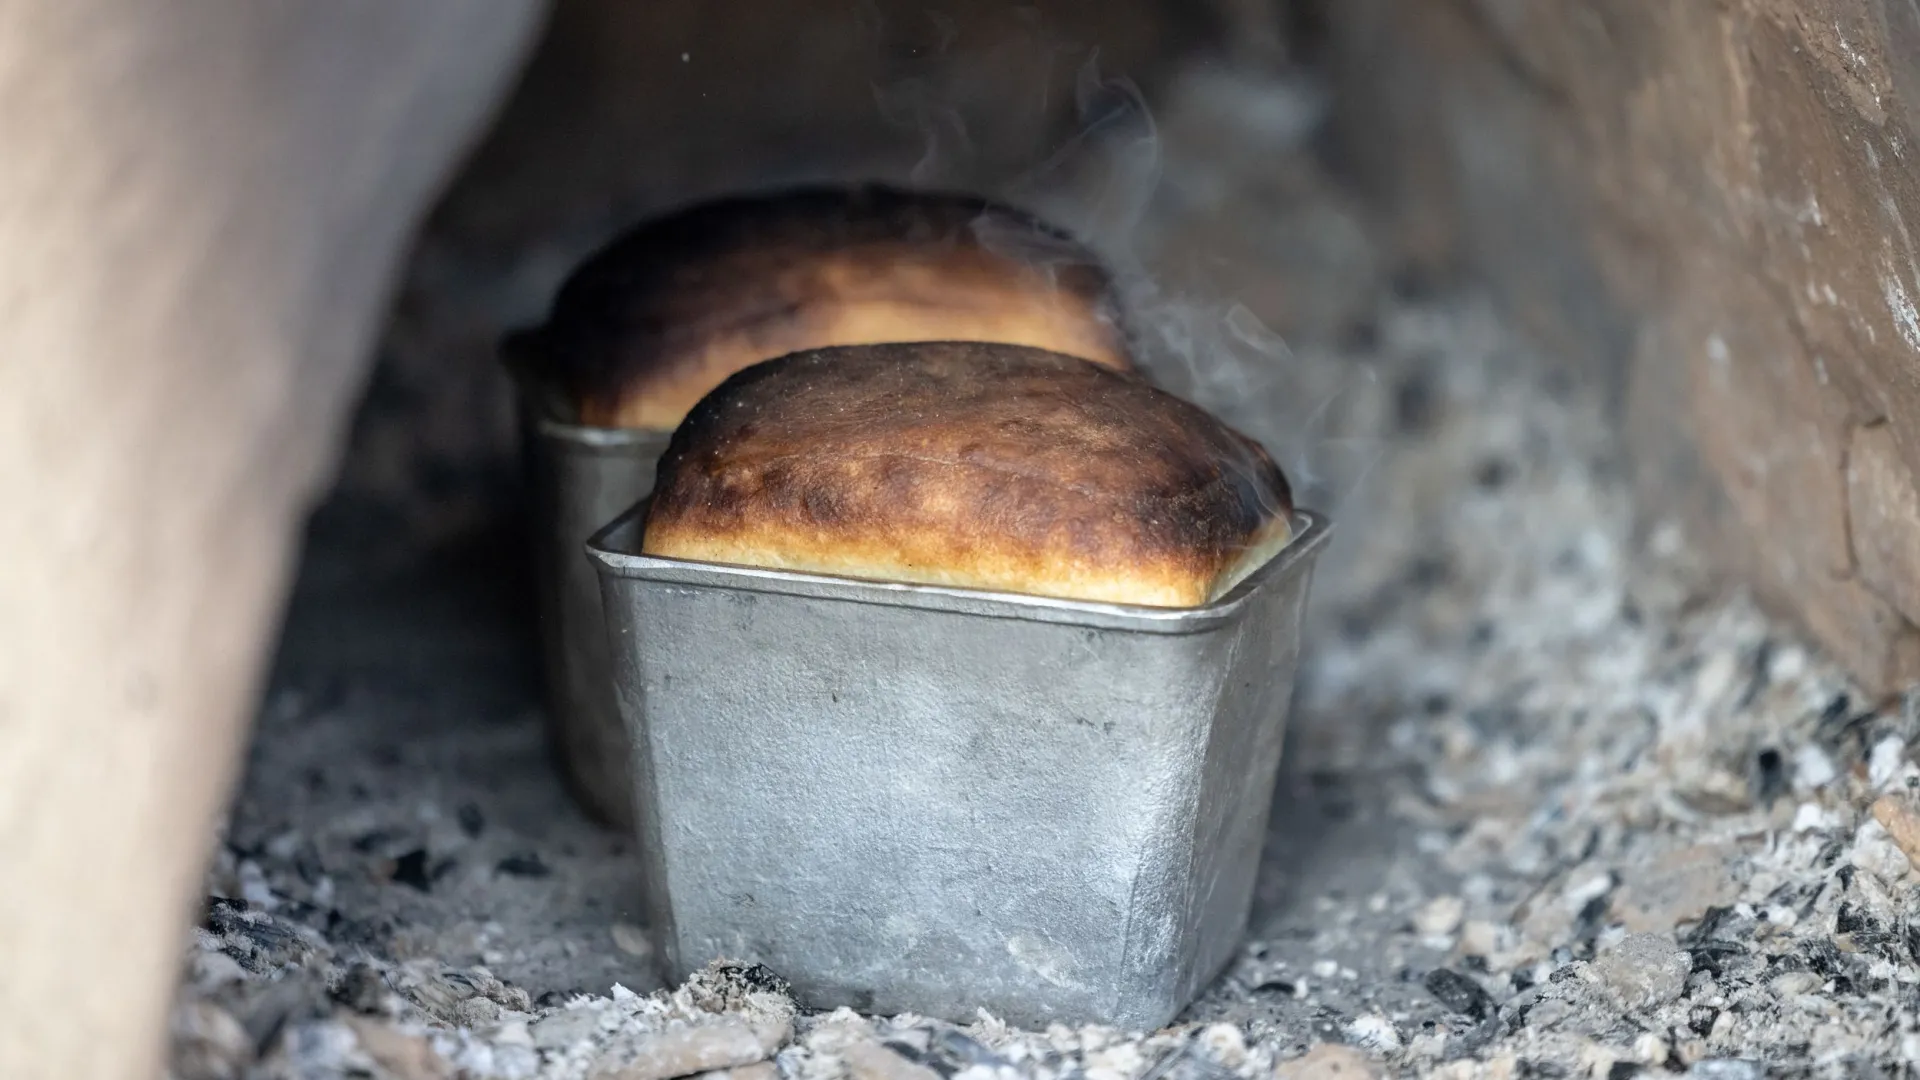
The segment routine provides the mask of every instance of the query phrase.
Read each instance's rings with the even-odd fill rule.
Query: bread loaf
[[[1291,495],[1285,476],[1261,447],[1208,414],[1134,376],[1059,353],[1006,344],[936,342],[831,348],[792,354],[739,372],[703,399],[679,426],[661,460],[641,546],[648,555],[896,582],[928,584],[1132,605],[1192,608],[1219,597],[1277,552],[1290,539]]]
[[[539,383],[542,398],[573,414],[560,418],[594,426],[671,430],[702,395],[740,368],[790,352],[831,345],[975,339],[1047,348],[1119,368],[1130,367],[1111,280],[1092,253],[1058,231],[1016,210],[967,196],[910,192],[871,185],[812,188],[709,202],[656,220],[623,235],[584,262],[562,286],[545,325],[509,338],[510,360],[523,381]]]

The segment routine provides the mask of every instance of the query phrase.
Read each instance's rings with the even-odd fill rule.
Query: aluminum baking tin
[[[598,576],[583,551],[587,539],[651,492],[657,463],[671,433],[577,426],[543,418],[530,405],[522,411],[523,446],[533,501],[533,543],[546,693],[549,740],[575,797],[600,821],[631,829],[633,785],[628,772],[628,739],[615,699]]]
[[[1312,564],[1329,531],[1323,517],[1298,512],[1295,540],[1225,597],[1203,608],[1168,610],[837,578],[638,555],[639,505],[588,543],[600,571],[618,700],[631,737],[647,915],[669,977],[678,981],[716,957],[764,963],[789,981],[805,1005],[972,1020],[978,1007],[1019,1025],[1096,1023],[1147,1030],[1170,1022],[1231,957],[1245,929],[1289,707]]]

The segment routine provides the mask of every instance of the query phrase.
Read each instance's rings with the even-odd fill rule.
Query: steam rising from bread
[[[965,111],[935,98],[920,84],[887,88],[894,110],[938,121],[939,130],[921,133],[928,153],[914,169],[915,180],[937,184],[962,178],[1060,225],[1093,249],[1112,271],[1125,311],[1135,363],[1154,381],[1225,418],[1278,454],[1299,491],[1319,489],[1318,500],[1344,497],[1378,455],[1377,441],[1337,439],[1341,409],[1369,399],[1372,368],[1358,363],[1330,376],[1328,365],[1298,365],[1289,343],[1235,298],[1186,281],[1213,277],[1208,267],[1161,262],[1156,224],[1184,199],[1233,198],[1205,162],[1205,152],[1174,150],[1140,89],[1128,79],[1102,74],[1098,50],[1081,50],[1075,87],[1076,129],[1027,172],[995,181],[964,155],[971,142],[953,128]],[[1324,99],[1307,84],[1221,75],[1185,81],[1174,88],[1184,102],[1198,102],[1198,121],[1183,111],[1177,135],[1199,124],[1228,124],[1223,140],[1242,139],[1281,155],[1297,152],[1324,114]],[[985,247],[1038,267],[1050,265],[1049,244],[995,222],[982,222],[976,232]]]

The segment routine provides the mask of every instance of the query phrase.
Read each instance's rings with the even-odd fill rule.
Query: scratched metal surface
[[[1092,1022],[1151,1028],[1170,1020],[1233,954],[1245,926],[1281,749],[1312,563],[1328,533],[1324,518],[1301,512],[1292,544],[1226,598],[1200,609],[1168,611],[743,569],[637,555],[637,509],[595,538],[622,706],[631,732],[647,910],[671,978],[680,978],[720,958],[766,963],[787,978],[807,1006],[970,1019],[981,1006],[1021,1025]]]
[[[664,450],[670,433],[586,428],[525,415],[522,421],[530,507],[549,737],[574,793],[594,817],[624,828],[632,826],[631,782],[627,768],[626,737],[614,696],[598,577],[583,548],[592,534],[651,491],[657,458]]]

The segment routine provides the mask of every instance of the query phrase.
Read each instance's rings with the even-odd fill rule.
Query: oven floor
[[[1651,521],[1635,546],[1624,480],[1597,394],[1553,376],[1474,294],[1370,300],[1340,344],[1259,357],[1282,381],[1239,386],[1219,375],[1194,393],[1270,437],[1314,505],[1335,508],[1340,530],[1316,586],[1311,639],[1247,947],[1174,1029],[1144,1037],[1097,1031],[1014,1032],[987,1016],[962,1030],[920,1021],[798,1015],[775,1061],[783,1078],[1123,1077],[1344,1076],[1356,1069],[1469,1077],[1629,1076],[1643,1068],[1758,1078],[1759,1066],[1837,1076],[1920,1058],[1920,909],[1907,859],[1871,813],[1906,814],[1908,714],[1861,699],[1832,668],[1743,600],[1696,590],[1682,534]],[[790,1022],[784,1000],[729,977],[671,994],[651,970],[628,843],[585,822],[555,782],[542,738],[517,550],[510,531],[477,529],[428,551],[380,543],[381,525],[333,506],[317,519],[244,781],[207,885],[209,912],[191,942],[175,1028],[176,1076],[660,1077],[754,1059],[728,1015],[777,1030]]]

